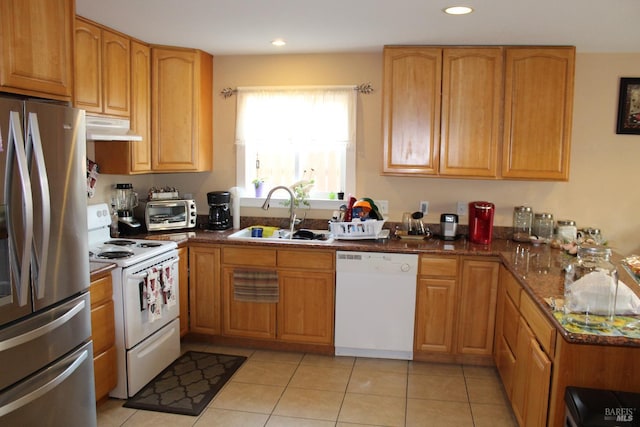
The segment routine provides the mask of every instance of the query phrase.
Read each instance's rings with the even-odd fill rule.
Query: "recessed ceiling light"
[[[286,44],[285,40],[281,39],[276,39],[271,41],[271,44],[274,46],[280,47],[286,45]]]
[[[471,13],[474,10],[470,7],[464,6],[452,6],[444,9],[442,10],[446,13],[452,15],[462,15]]]

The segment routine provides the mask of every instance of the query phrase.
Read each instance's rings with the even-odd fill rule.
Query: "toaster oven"
[[[136,216],[145,224],[147,231],[154,231],[173,230],[193,228],[196,226],[197,212],[195,200],[191,199],[168,199],[166,200],[158,200],[140,201],[139,205],[136,209]]]

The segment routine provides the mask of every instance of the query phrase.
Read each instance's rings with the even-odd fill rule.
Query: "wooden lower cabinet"
[[[223,308],[222,335],[229,337],[249,338],[276,342],[328,346],[333,344],[335,283],[335,251],[274,249],[225,247],[222,254],[222,292]],[[256,270],[276,272],[278,276],[279,298],[278,303],[237,301],[234,297],[234,272],[241,270]]]
[[[237,269],[242,269],[242,267],[223,267],[223,291],[222,298],[224,303],[223,308],[223,335],[239,337],[266,339],[276,339],[276,303],[268,303],[237,301],[234,298],[233,282],[234,272]]]
[[[493,352],[496,302],[500,262],[463,258],[462,263],[457,342],[457,353],[462,354],[491,356]]]
[[[335,295],[335,286],[334,273],[330,272],[298,270],[280,270],[279,274],[280,294],[280,302],[277,306],[278,332],[278,339],[285,341],[319,344],[331,344],[333,340],[334,313],[332,309]]]
[[[221,330],[220,325],[221,302],[220,297],[221,293],[220,284],[220,247],[207,244],[189,244],[189,324],[190,332],[209,335],[219,335]]]
[[[114,304],[112,297],[113,292],[111,274],[108,270],[92,280],[90,287],[92,334],[94,361],[94,374],[96,401],[102,400],[117,385],[115,335]]]
[[[421,255],[419,263],[419,273],[417,285],[414,358],[418,360],[430,360],[451,362],[490,363],[493,352],[493,343],[499,262],[493,259],[470,257]]]
[[[180,329],[180,335],[181,337],[185,335],[189,332],[189,294],[188,290],[189,286],[188,255],[188,249],[185,247],[178,248],[179,259],[178,266],[179,309]]]
[[[414,357],[425,354],[453,354],[454,344],[454,327],[455,323],[459,260],[457,256],[439,256],[421,255],[419,261],[416,300],[416,313],[414,351]]]
[[[547,426],[547,416],[549,393],[551,378],[551,361],[542,349],[524,318],[520,316],[518,327],[518,338],[515,359],[515,373],[511,398],[514,415],[521,426]]]

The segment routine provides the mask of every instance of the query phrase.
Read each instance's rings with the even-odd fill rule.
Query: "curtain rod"
[[[373,85],[369,82],[367,83],[363,83],[354,87],[352,88],[362,94],[370,94],[374,92]],[[237,93],[238,89],[235,89],[228,87],[221,90],[220,93],[221,96],[226,99],[232,96]]]

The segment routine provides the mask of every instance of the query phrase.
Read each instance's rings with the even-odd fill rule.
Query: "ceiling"
[[[326,53],[380,51],[383,45],[400,44],[480,44],[575,45],[578,52],[640,52],[640,39],[638,35],[638,18],[640,14],[640,0],[324,0],[318,1],[300,0],[76,0],[78,14],[149,43],[198,48],[215,55]],[[446,16],[441,9],[454,4],[471,6],[476,10],[469,16]],[[287,40],[287,46],[276,48],[269,43],[278,37]]]

